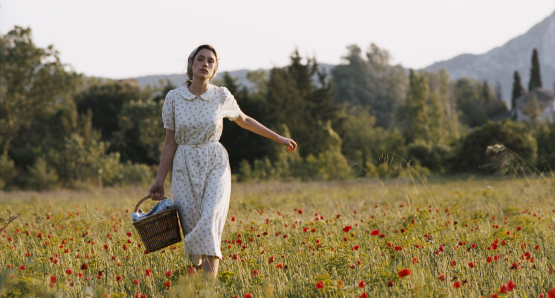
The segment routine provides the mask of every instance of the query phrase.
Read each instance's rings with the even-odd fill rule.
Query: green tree
[[[536,88],[540,88],[542,87],[542,83],[540,71],[540,66],[537,49],[533,49],[533,51],[531,61],[530,75],[530,79],[528,87],[528,90],[531,91]]]
[[[519,75],[518,71],[515,71],[513,77],[512,95],[511,100],[511,110],[514,110],[516,107],[516,101],[523,93],[523,87],[521,81],[520,75]]]
[[[62,64],[59,58],[59,54],[52,45],[45,48],[36,47],[31,38],[31,29],[17,26],[0,38],[0,143],[2,147],[2,152],[6,153],[14,140],[20,136],[21,129],[31,127],[34,121],[51,113],[56,109],[57,103],[66,99],[79,87],[82,76],[68,69],[67,65]]]
[[[419,139],[424,140],[425,142],[429,141],[429,132],[428,101],[429,92],[428,77],[424,75],[417,74],[412,68],[409,75],[409,92],[406,100],[399,108],[396,113],[397,122],[398,122],[402,133],[407,143],[413,142]]]
[[[176,89],[176,86],[172,84],[172,82],[167,78],[163,79],[159,79],[159,84],[158,86],[154,86],[154,90],[153,90],[155,94],[152,99],[153,101],[158,103],[166,98],[166,96],[171,90]]]
[[[120,129],[118,116],[125,104],[129,104],[132,100],[150,100],[151,94],[141,92],[140,86],[131,84],[128,82],[108,81],[101,84],[94,83],[77,95],[75,99],[77,105],[77,109],[80,114],[85,113],[91,109],[93,117],[92,120],[93,126],[101,130],[103,140],[107,141],[111,139],[113,134]]]
[[[372,43],[365,54],[365,58],[362,57],[362,50],[356,45],[347,46],[348,51],[347,55],[342,58],[344,62],[336,66],[332,71],[332,76],[336,91],[335,96],[335,101],[341,103],[358,106],[371,106],[370,113],[376,117],[376,125],[386,128],[391,127],[394,122],[394,115],[396,108],[405,100],[408,84],[407,76],[405,69],[400,65],[390,65],[391,55],[385,50],[381,49]]]

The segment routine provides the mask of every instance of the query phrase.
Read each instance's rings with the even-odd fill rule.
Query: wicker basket
[[[176,207],[173,207],[163,211],[149,216],[133,223],[140,237],[148,252],[153,252],[179,242],[182,241]],[[134,212],[137,212],[139,205],[151,197],[146,196],[139,201],[136,206]]]

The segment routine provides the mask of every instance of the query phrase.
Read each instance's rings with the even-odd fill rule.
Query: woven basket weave
[[[133,223],[140,237],[148,252],[153,252],[179,242],[182,241],[176,207],[173,207],[163,211],[149,216]],[[146,196],[139,201],[136,206],[134,212],[137,212],[139,205],[151,197]]]

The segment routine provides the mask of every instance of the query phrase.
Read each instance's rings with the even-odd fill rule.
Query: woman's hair
[[[216,50],[211,45],[205,44],[196,48],[190,55],[188,59],[187,70],[187,79],[185,83],[189,87],[192,83],[193,77],[193,63],[196,56],[202,49],[206,49],[211,51],[214,53],[216,60],[216,64],[215,66],[213,75],[210,79],[215,78],[218,67],[218,56]]]

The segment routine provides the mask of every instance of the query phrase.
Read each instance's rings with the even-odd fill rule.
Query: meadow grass
[[[555,179],[542,177],[524,178],[457,176],[431,178],[425,183],[418,178],[377,180],[370,179],[329,182],[270,182],[233,184],[230,207],[222,241],[223,256],[213,294],[218,297],[277,297],[489,297],[496,292],[501,297],[537,297],[555,286],[555,279],[550,268],[555,269],[553,221],[555,214]],[[31,295],[49,297],[130,297],[140,293],[153,297],[188,297],[213,295],[206,287],[201,274],[194,274],[183,250],[183,244],[178,244],[157,252],[146,254],[132,225],[131,213],[137,201],[147,193],[147,185],[99,190],[36,192],[17,191],[0,193],[0,208],[5,225],[11,214],[24,213],[9,225],[0,237],[0,295],[8,297]],[[507,293],[499,293],[510,280],[517,286]],[[145,210],[155,204],[148,201]],[[147,269],[153,273],[145,275]]]

